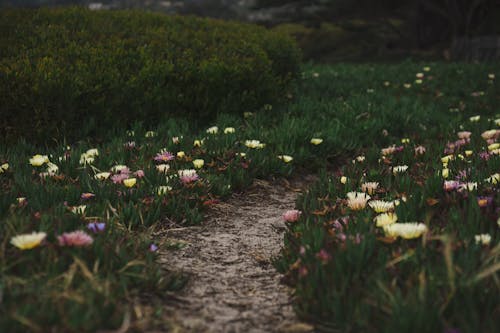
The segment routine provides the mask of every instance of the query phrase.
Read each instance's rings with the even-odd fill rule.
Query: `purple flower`
[[[124,180],[129,178],[129,174],[127,173],[118,173],[120,174],[116,174],[112,176],[111,175],[111,180],[116,184],[122,183],[123,181]]]
[[[143,170],[136,170],[138,171],[134,172],[134,174],[137,178],[141,178],[145,176],[145,174]]]
[[[154,160],[158,162],[165,162],[170,161],[174,159],[174,155],[171,153],[167,151],[164,152],[160,153],[158,153],[154,158]]]
[[[152,243],[151,243],[149,247],[149,251],[152,252],[156,252],[158,250],[158,246],[156,244]]]
[[[87,225],[87,228],[94,233],[96,233],[104,231],[105,229],[106,224],[103,222],[92,222]]]
[[[490,154],[488,152],[484,151],[483,151],[479,153],[480,158],[487,161],[490,159]]]

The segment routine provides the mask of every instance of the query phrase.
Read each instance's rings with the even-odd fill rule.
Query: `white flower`
[[[206,133],[211,134],[217,134],[218,132],[218,128],[217,126],[213,126],[209,128],[206,131]]]
[[[470,122],[478,122],[480,119],[480,115],[475,115],[477,116],[473,116],[469,118]]]
[[[378,188],[379,184],[378,182],[366,182],[361,185],[361,187],[362,191],[367,193],[371,195],[372,195],[377,188]]]
[[[81,164],[79,165],[89,165],[95,162],[95,157],[90,155],[87,155],[87,153],[82,153],[84,154],[81,154],[79,163]]]
[[[363,192],[349,192],[346,194],[347,198],[347,206],[353,210],[361,210],[365,208],[366,204],[371,197],[367,194]]]
[[[500,173],[496,173],[494,174],[484,180],[487,182],[493,184],[497,184],[500,180]]]
[[[159,186],[157,189],[157,194],[159,195],[163,195],[172,190],[172,187],[170,186]]]
[[[236,133],[235,132],[235,128],[233,127],[226,127],[224,130],[224,134]]]
[[[487,245],[489,245],[491,241],[491,236],[488,234],[477,234],[479,235],[475,235],[475,240],[476,244]]]
[[[256,149],[260,149],[265,147],[265,144],[262,143],[258,140],[246,140],[245,142],[245,146],[247,146],[249,148]]]
[[[384,213],[394,209],[394,202],[390,201],[374,200],[373,200],[368,203],[368,205],[377,213]]]
[[[84,214],[86,209],[86,205],[79,205],[81,206],[77,206],[69,207],[70,211],[75,214],[82,215]]]
[[[288,155],[278,155],[278,158],[285,162],[286,163],[288,163],[292,161],[293,159],[294,158]]]
[[[94,178],[98,180],[105,180],[109,178],[110,177],[110,173],[108,172],[101,172],[96,174],[95,174]]]
[[[408,168],[408,166],[406,165],[401,165],[399,166],[394,166],[392,172],[393,170],[393,174],[396,175],[400,173],[405,173]]]
[[[116,173],[128,168],[126,165],[116,165],[112,167],[111,170],[114,173]]]
[[[476,190],[477,190],[477,186],[478,186],[477,182],[466,182],[468,183],[463,183],[459,185],[459,190],[465,190],[470,192]]]
[[[375,222],[377,227],[384,227],[384,226],[396,223],[398,218],[396,214],[397,213],[390,212],[388,213],[384,213],[377,215],[374,219]]]
[[[48,175],[53,176],[59,171],[59,169],[57,165],[53,163],[49,162],[47,164],[47,171]]]
[[[157,135],[156,132],[152,131],[148,131],[145,133],[145,137],[147,138],[151,138],[156,136]]]
[[[158,164],[160,165],[156,165],[156,167],[157,171],[163,173],[167,173],[170,168],[170,165],[168,164]]]
[[[31,234],[23,234],[12,237],[10,243],[20,249],[23,250],[31,249],[40,245],[43,240],[44,240],[46,236],[46,232],[34,232]]]
[[[405,239],[410,239],[417,238],[423,235],[428,230],[426,225],[422,223],[414,222],[408,223],[397,223],[391,224],[384,226],[384,231],[387,237],[392,237],[396,238],[401,237]]]
[[[99,154],[98,149],[94,148],[92,149],[87,150],[85,154],[88,156],[95,157],[95,156],[99,156]]]

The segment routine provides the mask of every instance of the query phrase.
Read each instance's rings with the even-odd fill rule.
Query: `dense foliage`
[[[168,117],[179,116],[207,119],[218,113],[257,109],[284,96],[286,88],[299,69],[299,52],[290,39],[256,26],[190,17],[172,17],[164,15],[129,11],[95,12],[77,8],[56,9],[22,10],[5,9],[0,12],[0,25],[2,32],[0,39],[0,124],[2,138],[11,139],[21,136],[48,141],[52,138],[70,137],[74,138],[94,134],[100,129],[128,124],[136,119],[151,124]]]

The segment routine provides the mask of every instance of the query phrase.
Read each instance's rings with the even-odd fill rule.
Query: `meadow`
[[[298,315],[315,323],[322,331],[413,332],[498,332],[499,298],[499,187],[500,85],[495,75],[500,69],[496,64],[415,63],[410,61],[399,64],[370,64],[304,65],[295,86],[283,92],[289,102],[220,115],[209,123],[170,117],[153,128],[138,122],[128,128],[114,128],[95,138],[38,146],[25,141],[0,145],[0,269],[0,330],[11,332],[34,331],[77,332],[116,328],[128,321],[138,332],[147,328],[168,329],[169,321],[162,313],[162,302],[185,284],[185,277],[154,261],[160,248],[178,246],[154,237],[155,229],[203,223],[203,213],[235,191],[241,191],[255,179],[318,173],[321,179],[297,201],[297,211],[283,215],[289,223],[282,254],[274,263],[295,290],[294,301]]]

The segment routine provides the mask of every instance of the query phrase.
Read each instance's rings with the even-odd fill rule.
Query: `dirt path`
[[[167,240],[186,244],[183,248],[175,250],[166,250],[160,254],[160,261],[168,265],[175,271],[182,271],[190,276],[189,283],[166,311],[172,316],[177,332],[255,333],[260,332],[311,332],[311,326],[298,322],[291,305],[289,288],[279,283],[280,274],[276,272],[270,259],[278,254],[283,242],[284,225],[281,216],[286,209],[293,209],[297,193],[307,184],[311,182],[310,178],[305,180],[288,182],[284,181],[270,183],[258,179],[247,192],[233,195],[228,201],[216,205],[207,216],[206,221],[202,226],[189,228],[169,229],[166,234]]]

